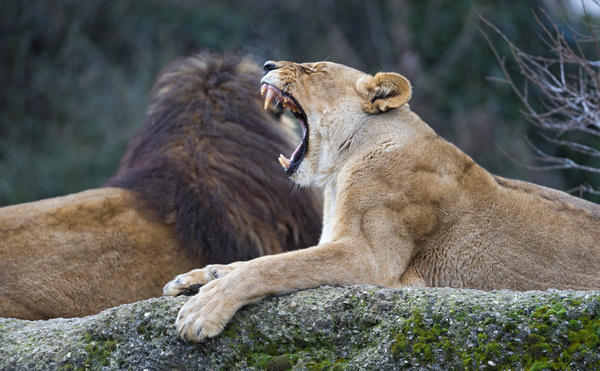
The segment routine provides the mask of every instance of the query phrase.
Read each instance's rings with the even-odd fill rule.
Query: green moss
[[[112,353],[117,349],[117,342],[110,338],[95,338],[87,332],[84,336],[84,349],[88,355],[84,363],[84,369],[95,369],[101,367],[106,367],[110,365],[110,360]]]
[[[580,321],[570,321],[568,326],[571,331],[568,334],[567,339],[571,344],[570,349],[575,350],[580,347],[584,346],[589,349],[594,350],[600,345],[599,328],[600,330],[600,319],[580,318]]]
[[[583,362],[600,363],[598,352],[600,345],[600,320],[597,313],[576,306],[581,304],[571,298],[564,300],[552,299],[546,304],[538,305],[532,310],[522,309],[502,315],[506,319],[500,322],[496,316],[483,318],[472,323],[473,317],[469,317],[470,307],[452,317],[460,322],[449,329],[436,321],[424,320],[423,312],[416,310],[403,323],[394,337],[391,347],[391,352],[394,357],[406,362],[425,364],[432,361],[443,367],[445,361],[450,365],[462,364],[465,368],[507,369],[556,370],[573,367],[572,362]]]
[[[425,324],[423,316],[419,310],[415,310],[412,314],[403,324],[401,331],[395,336],[391,346],[392,355],[397,358],[408,359],[415,359],[419,362],[431,362],[434,358],[436,350],[441,350],[447,354],[452,354],[456,352],[453,343],[447,336],[447,329],[433,320],[434,324],[430,326]]]
[[[509,322],[505,324],[504,323],[502,330],[505,333],[510,333],[510,334],[514,333],[517,329],[517,325],[513,322]]]
[[[529,370],[531,371],[554,370],[556,365],[555,365],[549,362],[536,361],[530,366]]]
[[[576,330],[579,329],[580,325],[580,324],[577,320],[573,319],[574,320],[569,321],[568,328],[572,330]]]
[[[346,368],[347,364],[344,359],[339,359],[335,360],[333,354],[327,351],[323,352],[317,349],[306,349],[293,354],[288,353],[274,356],[262,353],[252,353],[248,355],[247,363],[251,366],[261,370],[287,370],[293,368],[293,366],[301,362],[303,367],[310,370],[342,370]]]
[[[391,345],[391,351],[393,356],[397,357],[401,355],[407,347],[406,336],[404,333],[400,333],[395,336],[393,341]]]
[[[140,325],[137,329],[137,333],[143,337],[146,341],[149,341],[152,337],[153,332],[155,329],[156,328],[152,325],[147,326],[143,325]]]
[[[252,354],[251,357],[252,363],[256,368],[264,370],[280,371],[292,369],[293,363],[289,356],[281,355],[283,356],[271,356],[264,354]]]
[[[254,324],[249,324],[242,328],[235,321],[226,327],[223,336],[235,338],[241,331],[251,342],[231,344],[237,347],[238,361],[243,360],[251,367],[262,370],[289,370],[295,365],[301,363],[303,368],[314,370],[342,370],[346,362],[335,356],[334,347],[330,340],[322,338],[316,333],[307,333],[299,328],[290,328],[286,335],[286,340],[275,342],[261,332]]]
[[[336,371],[341,370],[339,371],[346,369],[346,365],[343,361],[343,360],[338,361],[332,364],[330,361],[326,360],[319,362],[310,362],[306,364],[306,368],[310,370],[321,370]]]

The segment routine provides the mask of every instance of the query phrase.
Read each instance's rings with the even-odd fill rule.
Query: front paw
[[[179,275],[163,287],[163,295],[172,296],[176,296],[185,295],[189,296],[197,294],[202,286],[214,280],[222,277],[226,275],[236,268],[239,264],[233,264],[227,265],[209,265],[201,269],[196,269],[184,274]]]
[[[174,279],[165,285],[163,289],[163,295],[173,296],[188,295],[186,296],[194,295],[198,293],[203,284],[200,279],[200,275],[193,273],[202,270],[195,270],[185,274],[179,275]]]
[[[202,341],[209,337],[213,337],[221,333],[226,325],[231,319],[235,313],[244,303],[237,302],[231,298],[235,296],[224,292],[226,287],[225,280],[216,280],[208,284],[201,289],[198,295],[191,298],[185,303],[179,312],[176,322],[177,331],[184,340],[189,341]]]

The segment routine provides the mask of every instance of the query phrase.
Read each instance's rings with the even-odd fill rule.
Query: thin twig
[[[594,27],[584,7],[585,21],[589,35],[583,35],[569,27],[574,42],[570,44],[558,26],[542,8],[539,12],[544,21],[534,11],[533,15],[541,28],[544,42],[548,47],[552,56],[548,57],[536,56],[523,52],[496,27],[480,15],[481,20],[506,42],[520,74],[526,79],[522,90],[517,87],[513,78],[507,67],[506,59],[499,53],[485,31],[480,30],[498,61],[504,77],[490,79],[508,84],[524,106],[522,113],[533,125],[540,129],[539,133],[542,138],[553,145],[566,147],[575,152],[594,158],[600,157],[600,151],[585,143],[586,138],[600,138],[600,74],[598,73],[600,53],[600,41],[597,34],[598,28]],[[600,173],[600,168],[581,164],[565,157],[557,157],[544,152],[526,138],[529,155],[534,159],[547,165],[538,166],[522,165],[531,170],[575,169],[593,173]],[[597,54],[593,60],[587,57],[581,43],[593,43]],[[536,88],[536,107],[532,104],[529,89],[530,85]],[[599,192],[588,186],[577,188],[591,193]],[[562,137],[581,132],[575,141]]]

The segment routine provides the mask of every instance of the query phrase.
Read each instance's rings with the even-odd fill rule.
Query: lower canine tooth
[[[285,155],[280,154],[279,158],[279,162],[284,169],[288,169],[290,165],[291,161],[284,156]]]

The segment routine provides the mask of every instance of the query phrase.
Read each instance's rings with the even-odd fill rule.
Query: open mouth
[[[295,173],[307,150],[308,146],[308,123],[306,115],[295,99],[291,96],[283,93],[277,88],[268,84],[263,84],[261,88],[261,95],[265,97],[264,108],[267,109],[270,103],[274,100],[276,105],[278,101],[285,107],[289,109],[296,118],[302,129],[302,141],[290,157],[288,160],[282,153],[279,158],[279,161],[286,173],[290,176]]]

